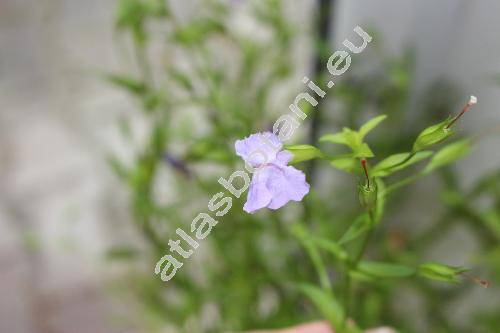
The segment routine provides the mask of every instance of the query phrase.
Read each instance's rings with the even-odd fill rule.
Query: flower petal
[[[244,161],[253,167],[257,167],[263,164],[272,163],[276,160],[277,153],[281,149],[283,145],[280,141],[277,136],[270,132],[266,132],[262,133],[251,134],[249,137],[242,140],[237,140],[235,143],[235,149],[238,156],[242,157]]]
[[[267,207],[271,209],[279,209],[291,200],[296,201],[300,201],[309,191],[309,185],[305,180],[305,176],[303,172],[292,167],[287,166],[285,167],[275,165],[266,166],[264,171],[269,173],[266,184],[267,188],[272,193],[272,199]]]
[[[305,195],[309,192],[310,186],[306,181],[306,176],[303,172],[291,166],[287,166],[285,169],[285,175],[289,183],[290,187],[289,192],[291,200],[297,201],[301,201]]]
[[[244,205],[243,210],[249,213],[253,213],[257,210],[265,207],[269,204],[272,199],[272,194],[267,188],[265,179],[260,178],[256,173],[253,177],[250,185],[246,203]]]
[[[283,166],[287,166],[288,163],[293,159],[293,155],[291,152],[287,151],[281,151],[276,155],[276,159],[275,163]]]

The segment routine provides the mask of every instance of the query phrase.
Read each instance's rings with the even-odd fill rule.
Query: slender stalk
[[[326,267],[318,251],[312,245],[310,246],[306,246],[309,255],[317,272],[320,282],[322,289],[327,290],[331,290],[331,284]]]
[[[361,161],[362,167],[363,168],[366,179],[366,186],[369,190],[370,188],[370,178],[368,172],[366,159],[363,158]]]
[[[347,318],[350,312],[350,303],[351,283],[351,278],[349,272],[349,265],[345,265],[345,273],[343,286],[344,290],[344,295],[343,293],[344,301],[344,309],[346,314],[346,318]]]
[[[445,128],[446,129],[448,129],[465,114],[473,105],[477,103],[477,99],[475,96],[471,96],[471,97],[469,101],[464,107],[460,113],[451,120]]]
[[[375,217],[373,209],[369,209],[368,213],[370,220],[370,227],[365,235],[360,249],[354,258],[346,267],[345,277],[344,284],[345,292],[344,296],[345,320],[349,318],[350,311],[350,307],[352,291],[352,286],[351,279],[349,273],[351,269],[355,269],[359,264],[362,258],[373,235],[375,222]],[[346,323],[343,324],[346,325]]]
[[[357,267],[365,252],[373,234],[374,228],[374,224],[375,218],[373,210],[370,210],[368,213],[370,221],[370,227],[367,232],[363,240],[361,247],[352,263],[352,267]]]
[[[407,185],[419,179],[425,175],[425,173],[421,172],[416,174],[415,174],[400,181],[393,184],[385,189],[385,191],[381,195],[386,196],[402,187]]]
[[[295,236],[305,249],[309,257],[318,276],[319,281],[322,288],[326,291],[330,291],[332,288],[329,276],[326,267],[320,254],[314,244],[305,240],[300,237]]]

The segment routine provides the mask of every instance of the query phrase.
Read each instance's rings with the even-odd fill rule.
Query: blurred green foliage
[[[327,99],[322,108],[322,129],[345,127],[341,132],[323,135],[320,146],[296,145],[286,147],[295,154],[295,164],[319,157],[329,165],[363,179],[360,159],[374,158],[373,167],[369,167],[371,185],[359,184],[359,196],[366,209],[361,208],[351,176],[333,187],[324,181],[314,185],[305,200],[306,210],[299,203],[278,211],[247,215],[241,209],[243,199],[233,202],[234,206],[172,281],[165,283],[153,274],[154,263],[168,251],[167,240],[174,236],[176,228],[186,226],[212,195],[221,190],[216,180],[242,165],[234,153],[233,142],[250,134],[266,130],[282,112],[276,108],[272,93],[282,89],[291,98],[299,92],[294,84],[294,48],[302,31],[284,16],[284,4],[278,0],[220,2],[213,0],[202,1],[190,18],[180,19],[165,0],[118,0],[116,26],[120,37],[130,38],[137,69],[136,73],[115,73],[105,76],[110,83],[129,93],[137,102],[139,111],[128,119],[121,119],[116,123],[130,147],[131,158],[109,156],[110,165],[130,191],[130,204],[137,230],[145,241],[145,246],[127,243],[111,249],[106,257],[117,265],[126,265],[128,274],[114,284],[123,293],[136,299],[139,308],[128,320],[150,331],[171,327],[179,332],[216,332],[283,327],[323,317],[343,329],[354,332],[359,328],[345,324],[346,317],[353,318],[359,327],[390,325],[404,332],[415,332],[414,319],[420,315],[427,332],[490,332],[500,326],[498,311],[478,308],[465,323],[455,324],[444,310],[477,285],[467,281],[452,287],[434,281],[458,282],[463,280],[465,269],[423,260],[427,249],[442,239],[454,225],[465,224],[481,246],[468,264],[488,268],[479,272],[497,282],[500,270],[500,171],[486,175],[466,189],[449,163],[468,153],[474,143],[467,139],[445,142],[434,154],[431,150],[453,132],[443,132],[443,125],[428,126],[452,114],[453,96],[448,99],[443,84],[437,102],[420,106],[419,118],[409,119],[409,92],[412,79],[413,60],[412,51],[392,59],[376,48],[353,60],[353,68],[331,92],[329,98],[336,100],[335,113],[327,112],[331,105]],[[398,228],[383,221],[396,218],[404,203],[416,199],[402,187],[436,170],[441,183],[434,189],[441,193],[444,209],[426,229],[417,233],[403,225]],[[258,26],[266,31],[270,37],[261,39],[237,33],[231,23],[231,15],[245,5]],[[403,314],[396,305],[399,291],[406,288],[418,294],[422,303],[421,314]],[[309,39],[314,57],[325,59],[325,40]],[[365,56],[378,62],[373,70],[359,74],[355,69]],[[146,138],[137,136],[136,121],[146,124]],[[162,50],[153,49],[153,40],[161,42]],[[365,122],[374,112],[379,116]],[[389,196],[398,189],[398,196]]]

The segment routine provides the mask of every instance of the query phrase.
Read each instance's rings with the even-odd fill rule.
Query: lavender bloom
[[[279,209],[291,200],[300,202],[309,191],[309,185],[305,179],[305,174],[301,171],[293,167],[287,165],[293,156],[289,151],[281,151],[283,145],[277,136],[269,132],[265,132],[253,134],[247,138],[235,142],[235,149],[238,156],[242,157],[245,162],[254,169],[253,177],[250,185],[246,203],[243,208],[247,213],[254,213],[255,211],[265,207],[272,209]]]

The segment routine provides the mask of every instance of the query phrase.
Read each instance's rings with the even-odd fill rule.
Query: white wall
[[[416,50],[416,73],[413,91],[412,109],[416,117],[423,90],[428,84],[441,77],[449,80],[463,92],[463,99],[457,102],[457,113],[470,94],[478,96],[479,102],[475,109],[459,125],[471,133],[481,133],[495,125],[500,125],[500,111],[498,104],[500,97],[500,85],[493,84],[493,75],[500,73],[500,21],[497,16],[500,11],[500,2],[495,0],[474,1],[462,0],[421,1],[417,0],[381,0],[377,1],[355,0],[340,0],[337,15],[338,19],[335,32],[337,46],[351,31],[355,25],[372,26],[381,34],[383,44],[389,53],[397,55],[405,46],[414,46]],[[486,138],[477,145],[475,153],[461,163],[462,174],[472,178],[485,172],[497,168],[500,164],[500,154],[495,152],[500,142],[500,133]]]

